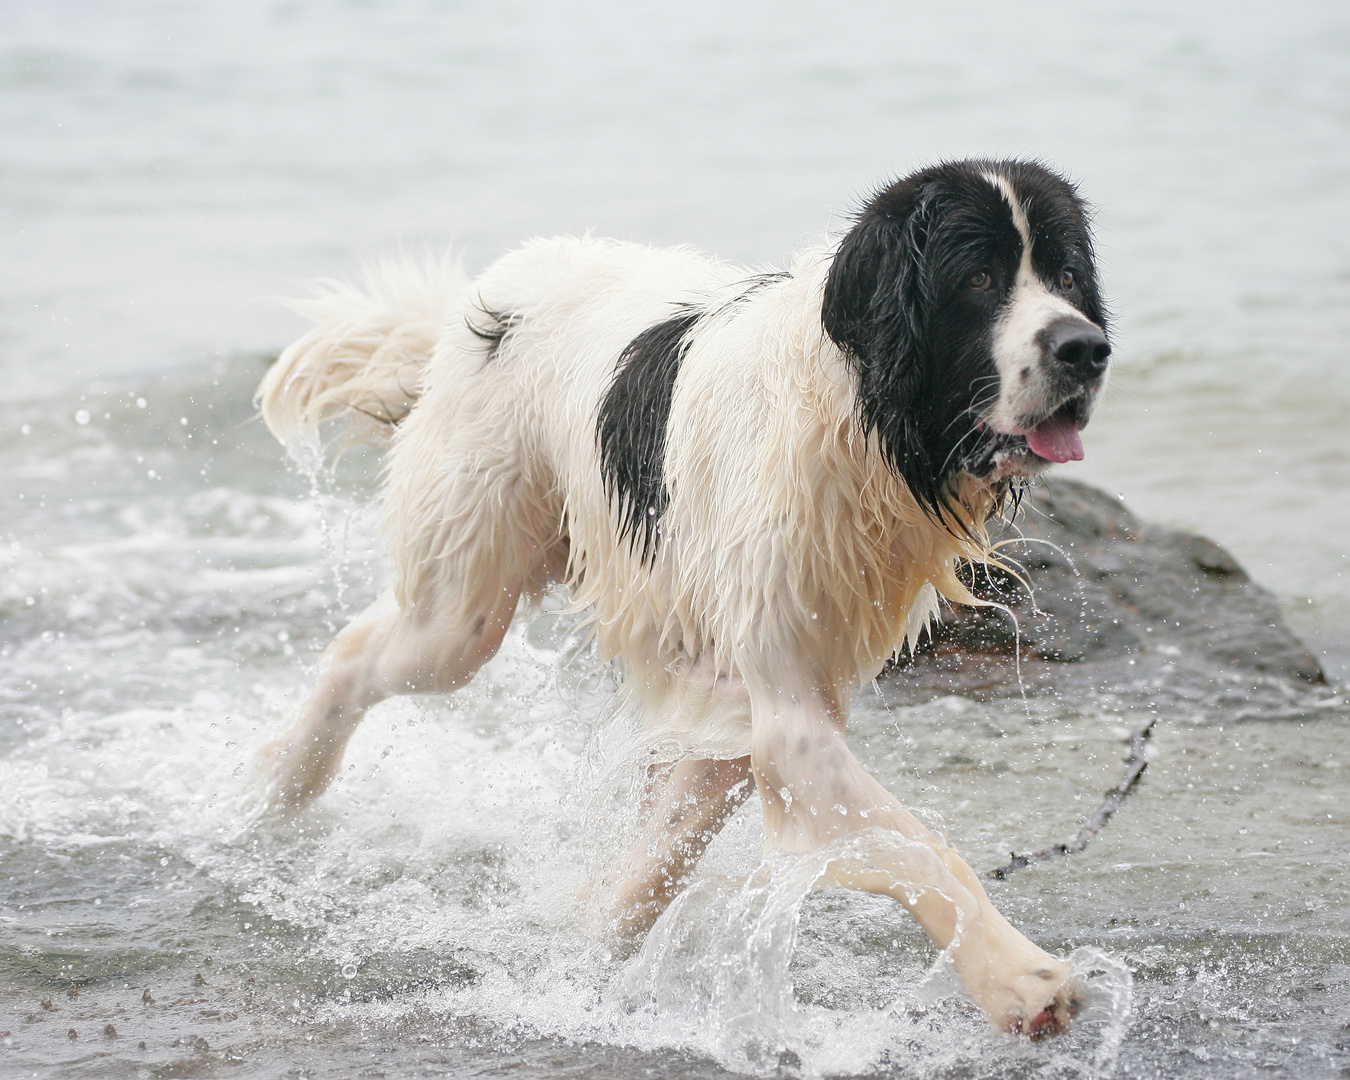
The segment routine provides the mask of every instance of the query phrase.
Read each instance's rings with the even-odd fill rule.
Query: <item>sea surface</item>
[[[0,0],[0,1010],[0,1076],[69,1077],[1049,1077],[1343,1077],[1350,1068],[1350,809],[1350,8],[1333,3],[830,3],[405,2]],[[1216,694],[1101,693],[897,703],[881,687],[859,691],[849,738],[879,779],[942,826],[978,870],[1072,834],[1121,772],[1128,732],[1157,720],[1145,783],[1087,852],[989,883],[994,900],[1035,940],[1099,970],[1096,1013],[1063,1039],[1037,1045],[994,1034],[950,985],[913,923],[889,901],[833,891],[807,895],[808,866],[758,866],[761,836],[754,799],[715,843],[699,883],[632,956],[606,949],[579,898],[614,843],[623,787],[605,761],[613,682],[558,613],[516,626],[498,657],[459,695],[381,704],[354,738],[340,783],[307,814],[281,824],[254,817],[253,750],[287,723],[330,636],[382,586],[371,452],[310,476],[290,465],[253,416],[250,396],[267,363],[304,325],[277,300],[392,251],[453,250],[472,271],[529,235],[587,231],[659,244],[688,243],[750,265],[781,264],[795,246],[842,227],[871,188],[926,161],[973,154],[1037,157],[1066,172],[1095,206],[1102,276],[1115,314],[1116,368],[1107,401],[1084,436],[1089,460],[1060,471],[1117,492],[1139,515],[1216,539],[1276,596],[1330,679],[1262,714]]]

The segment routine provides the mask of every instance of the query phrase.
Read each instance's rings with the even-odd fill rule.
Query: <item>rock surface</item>
[[[1001,550],[1015,572],[974,567],[968,579],[977,595],[1004,607],[949,607],[915,654],[896,659],[886,680],[885,695],[892,700],[925,699],[945,692],[981,696],[1074,689],[1215,702],[1268,715],[1326,683],[1318,662],[1286,626],[1274,597],[1250,578],[1225,549],[1200,536],[1140,521],[1116,498],[1080,482],[1056,478],[1028,491],[1014,525],[1003,530]]]

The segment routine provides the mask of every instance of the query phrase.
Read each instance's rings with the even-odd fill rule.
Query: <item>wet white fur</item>
[[[635,932],[648,926],[688,876],[708,840],[755,782],[762,799],[768,848],[792,852],[848,841],[852,855],[835,861],[821,882],[887,893],[906,906],[951,958],[970,996],[1005,1030],[1068,1014],[1069,969],[1027,941],[992,908],[977,878],[949,845],[912,817],[860,767],[844,740],[850,696],[930,614],[937,595],[969,599],[953,572],[957,558],[983,554],[926,517],[860,427],[850,370],[820,325],[821,300],[832,253],[823,246],[802,252],[785,278],[773,279],[742,298],[750,272],[693,254],[595,239],[537,240],[500,259],[464,290],[452,275],[376,274],[365,296],[331,289],[318,326],[282,356],[259,390],[265,419],[282,438],[303,444],[340,403],[343,380],[358,388],[362,407],[402,389],[434,322],[439,329],[417,386],[390,409],[407,413],[392,442],[385,496],[386,537],[397,575],[394,588],[341,633],[329,649],[319,683],[291,731],[263,751],[273,805],[296,807],[321,792],[337,770],[346,741],[368,707],[391,693],[451,690],[467,681],[496,648],[521,599],[550,581],[570,582],[578,608],[589,608],[602,653],[623,665],[629,689],[648,711],[653,764],[645,829],[600,890],[619,924]],[[654,561],[647,565],[616,532],[617,513],[601,482],[596,413],[624,346],[642,330],[675,314],[679,301],[718,311],[698,323],[680,367],[669,418],[665,477],[670,493]],[[494,356],[466,324],[486,322],[483,310],[511,312],[516,321]],[[971,482],[963,493],[976,536],[988,510],[989,492]]]
[[[875,675],[908,634],[916,638],[938,598],[969,599],[953,572],[956,558],[981,554],[926,517],[859,428],[849,369],[817,319],[829,252],[819,248],[800,255],[789,278],[772,282],[734,305],[752,274],[679,249],[665,251],[606,241],[564,238],[533,242],[499,261],[466,290],[452,272],[390,268],[370,274],[368,320],[361,326],[356,290],[330,286],[310,310],[321,324],[283,353],[258,392],[265,420],[284,442],[300,448],[351,399],[356,422],[369,429],[371,412],[407,416],[393,442],[385,498],[386,532],[396,571],[395,597],[401,610],[414,610],[431,593],[467,618],[486,603],[482,591],[516,579],[541,586],[554,564],[566,564],[578,608],[591,608],[602,654],[629,667],[629,686],[654,714],[653,740],[675,753],[738,758],[750,750],[750,717],[741,709],[731,725],[672,715],[667,698],[678,693],[684,668],[701,658],[715,675],[744,677],[779,655],[809,656],[817,678],[842,697]],[[594,419],[624,345],[643,329],[674,314],[678,300],[722,311],[698,323],[680,367],[668,423],[666,481],[671,492],[654,561],[647,565],[615,531],[615,513],[601,479]],[[486,324],[485,308],[521,316],[493,359],[468,324]]]

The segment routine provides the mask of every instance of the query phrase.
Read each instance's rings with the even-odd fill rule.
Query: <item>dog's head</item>
[[[1035,474],[1051,464],[1083,457],[1080,435],[1104,384],[1110,348],[1084,205],[1072,185],[1038,163],[963,161],[922,170],[878,192],[862,210],[834,256],[824,295],[821,320],[828,335],[844,352],[856,373],[862,422],[921,505],[940,518],[946,518],[957,482],[963,474],[994,483]]]

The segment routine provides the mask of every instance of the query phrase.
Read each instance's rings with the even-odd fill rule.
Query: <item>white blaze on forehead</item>
[[[992,355],[1000,378],[1000,392],[995,406],[986,419],[995,430],[1021,433],[1020,420],[1043,413],[1055,403],[1046,396],[1053,391],[1040,334],[1053,323],[1076,319],[1086,326],[1092,325],[1081,312],[1062,297],[1049,292],[1032,267],[1032,235],[1028,217],[1010,179],[995,172],[985,172],[983,177],[1002,194],[1009,207],[1012,219],[1022,241],[1021,257],[1010,295],[995,323]]]
[[[1025,209],[1018,198],[1011,182],[1007,177],[993,172],[986,172],[982,176],[1002,194],[1010,209],[1014,224],[1022,240],[1022,255],[1024,263],[1029,260],[1031,247],[1031,231]]]

